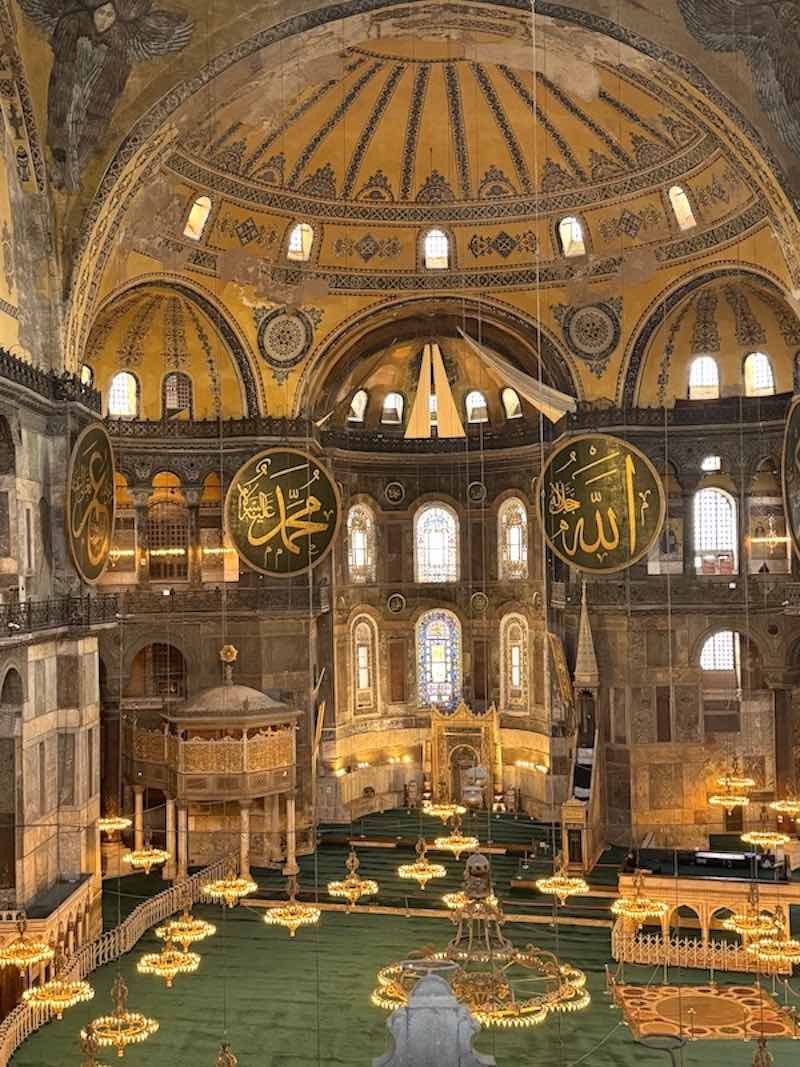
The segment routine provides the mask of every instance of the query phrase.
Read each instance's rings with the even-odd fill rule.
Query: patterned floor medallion
[[[770,1038],[786,1038],[794,1035],[791,1017],[782,1011],[779,1004],[764,991],[757,991],[751,986],[662,986],[646,987],[627,985],[617,987],[617,993],[627,1024],[636,1036],[651,1034],[672,1034],[691,1039],[751,1039],[763,1036]]]

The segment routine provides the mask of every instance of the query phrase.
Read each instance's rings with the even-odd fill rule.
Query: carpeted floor
[[[161,980],[136,974],[138,956],[159,946],[150,934],[119,964],[130,989],[129,1007],[158,1017],[162,1028],[147,1044],[129,1049],[124,1062],[152,1067],[212,1067],[227,1017],[230,1038],[241,1067],[311,1067],[315,1065],[368,1065],[386,1048],[385,1014],[370,1004],[369,997],[378,967],[424,944],[443,945],[452,934],[449,920],[325,912],[319,927],[301,931],[292,941],[284,931],[263,925],[259,911],[242,907],[229,911],[203,906],[197,911],[218,923],[218,935],[198,946],[203,962],[198,974],[176,979],[173,990],[166,990]],[[481,1033],[476,1047],[495,1056],[499,1067],[515,1067],[534,1062],[542,1067],[577,1067],[578,1061],[596,1065],[669,1067],[664,1055],[635,1044],[619,1013],[604,995],[604,965],[609,959],[608,930],[572,927],[559,930],[558,952],[587,971],[593,996],[592,1007],[577,1015],[554,1016],[538,1029]],[[89,1019],[110,1009],[109,991],[118,965],[109,965],[91,978],[98,994],[93,1002],[68,1011],[62,1022],[53,1022],[29,1039],[13,1059],[14,1067],[66,1067],[80,1062],[77,1032]],[[683,1067],[726,1067],[750,1064],[753,1047],[738,1040],[687,1044],[683,1051]],[[512,925],[507,931],[514,941],[556,949],[555,934],[546,926]],[[119,887],[127,910],[142,893],[159,888],[157,879],[124,878]],[[778,1067],[789,1067],[796,1059],[798,1044],[782,1041],[770,1044]],[[628,967],[627,981],[661,983],[661,971]],[[677,985],[703,984],[705,973],[673,970],[668,978]],[[109,884],[108,914],[117,914],[116,885]],[[117,1062],[107,1050],[104,1063]]]

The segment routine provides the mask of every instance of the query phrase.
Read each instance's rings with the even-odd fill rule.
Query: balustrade
[[[178,773],[196,774],[209,772],[222,773],[247,773],[291,766],[294,762],[294,728],[287,726],[255,733],[241,738],[208,739],[199,737],[183,740],[161,730],[133,727],[129,734],[129,749],[137,761],[160,765],[167,764]]]

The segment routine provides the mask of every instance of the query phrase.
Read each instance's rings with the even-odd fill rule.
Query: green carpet
[[[224,913],[219,907],[201,906],[197,912],[218,923],[218,935],[198,946],[203,962],[197,974],[176,979],[174,988],[167,991],[160,980],[135,973],[138,956],[159,946],[150,934],[119,964],[130,989],[129,1007],[158,1017],[161,1030],[144,1045],[130,1048],[123,1062],[154,1067],[212,1067],[223,1032],[226,1012],[231,1043],[242,1067],[310,1067],[315,1064],[368,1066],[386,1048],[385,1015],[368,1002],[377,967],[425,944],[443,945],[452,934],[450,921],[361,914],[325,913],[318,928],[303,930],[291,941],[284,931],[264,926],[258,911],[241,907]],[[497,1057],[498,1067],[515,1067],[534,1062],[543,1067],[576,1067],[579,1061],[597,1065],[669,1065],[663,1054],[637,1046],[605,996],[603,967],[609,958],[608,930],[563,927],[559,932],[559,953],[587,970],[593,997],[592,1007],[577,1015],[555,1016],[536,1029],[481,1033],[476,1047]],[[70,1010],[62,1022],[53,1022],[29,1039],[12,1060],[14,1067],[66,1067],[80,1062],[77,1032],[89,1019],[110,1009],[109,992],[117,964],[102,968],[91,979],[98,993],[93,1003]],[[753,1049],[738,1042],[696,1042],[683,1049],[683,1067],[728,1067],[732,1063],[749,1063]],[[555,934],[547,926],[512,925],[507,932],[517,944],[532,942],[555,949]],[[159,888],[157,879],[121,879],[122,899],[131,904],[140,893]],[[798,1047],[790,1042],[771,1043],[777,1067],[793,1064]],[[627,981],[660,981],[660,974],[651,969],[628,968]],[[704,982],[705,972],[671,970],[671,982]],[[116,884],[110,884],[110,910],[116,910]],[[118,1062],[107,1050],[104,1063]]]

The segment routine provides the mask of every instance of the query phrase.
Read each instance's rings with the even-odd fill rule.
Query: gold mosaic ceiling
[[[516,59],[516,65],[488,62],[458,54],[457,42],[399,38],[348,48],[340,57],[320,63],[320,76],[331,76],[290,96],[278,80],[253,80],[250,89],[216,105],[210,101],[210,118],[183,139],[183,150],[212,169],[202,177],[213,187],[214,173],[308,197],[311,214],[316,201],[434,204],[502,200],[552,194],[578,204],[609,195],[609,182],[625,195],[675,180],[696,167],[718,147],[714,139],[634,68],[600,63],[569,66],[560,51],[536,78]]]

